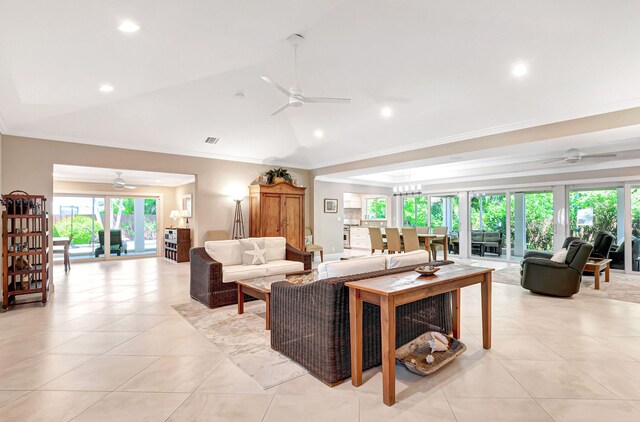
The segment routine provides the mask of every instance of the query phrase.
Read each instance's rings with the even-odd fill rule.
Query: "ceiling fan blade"
[[[285,110],[286,108],[290,107],[290,104],[288,103],[278,109],[272,113],[271,112],[271,116],[274,116]]]
[[[565,161],[565,159],[563,158],[557,158],[548,160],[542,162],[542,164],[550,164],[552,163]]]
[[[266,76],[261,76],[260,78],[264,81],[273,86],[285,95],[287,96],[291,95],[289,91]]]
[[[594,154],[584,155],[581,157],[582,159],[597,158],[613,158],[617,157],[617,154],[609,153],[605,153],[601,154]]]
[[[124,188],[126,189],[130,189],[130,190],[138,188],[136,187],[138,186],[129,185],[125,185]]]
[[[305,96],[304,98],[304,102],[307,103],[350,103],[352,99],[348,98],[344,98],[322,97],[309,97]]]

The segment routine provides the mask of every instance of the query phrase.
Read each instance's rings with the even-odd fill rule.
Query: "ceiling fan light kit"
[[[617,157],[617,154],[612,153],[592,154],[583,154],[579,149],[575,148],[569,148],[562,157],[552,159],[543,161],[543,164],[549,164],[557,162],[563,162],[571,164],[577,163],[585,159],[613,158]]]
[[[269,84],[288,97],[288,102],[278,109],[271,113],[271,116],[275,116],[290,107],[300,108],[306,103],[340,103],[347,104],[351,102],[351,98],[323,97],[317,97],[305,96],[303,91],[298,82],[298,75],[297,52],[298,47],[303,44],[304,40],[303,36],[299,34],[293,34],[287,38],[287,39],[294,49],[295,85],[289,88],[288,90],[271,79],[267,76],[261,76],[262,80]]]
[[[116,177],[113,181],[112,186],[114,190],[118,190],[118,191],[126,189],[136,189],[136,186],[130,185],[129,186],[126,182],[122,177],[122,172],[116,172]]]

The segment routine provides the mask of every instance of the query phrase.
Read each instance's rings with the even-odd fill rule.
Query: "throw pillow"
[[[560,250],[554,253],[550,260],[559,263],[565,263],[566,258],[567,254],[567,249],[560,249]]]
[[[264,239],[241,239],[239,240],[242,253],[242,259],[243,265],[261,265],[267,263],[265,241]]]

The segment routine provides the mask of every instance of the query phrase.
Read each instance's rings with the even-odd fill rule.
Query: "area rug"
[[[595,290],[594,285],[594,277],[590,276],[584,275],[580,290],[578,294],[635,303],[640,303],[640,276],[614,272],[612,270],[609,284],[604,281],[604,274],[601,275],[600,282],[600,290]],[[520,267],[513,267],[494,271],[492,279],[495,282],[520,286]]]
[[[265,303],[261,301],[254,301],[245,303],[244,314],[238,316],[237,308],[232,306],[215,309],[210,309],[195,300],[189,303],[172,306],[183,318],[214,344],[237,366],[246,373],[265,389],[270,388],[304,375],[308,373],[305,369],[281,354],[270,348],[270,332],[265,329]]]

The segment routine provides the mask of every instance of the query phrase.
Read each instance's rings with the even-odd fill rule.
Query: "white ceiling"
[[[57,2],[48,0],[0,0],[0,131],[4,133],[111,146],[313,168],[440,143],[640,105],[640,55],[634,54],[640,34],[640,2],[603,0],[490,1],[376,0],[192,0],[184,1],[166,0]],[[258,78],[264,74],[287,87],[293,83],[292,52],[285,38],[299,32],[307,39],[300,52],[300,84],[308,95],[352,97],[352,105],[308,105],[271,118],[269,114],[283,104],[286,98]],[[529,75],[519,80],[510,75],[513,64],[520,60],[529,64]],[[126,18],[141,24],[139,33],[123,34],[116,28]],[[379,109],[386,104],[395,110],[392,119],[381,119]],[[100,93],[97,87],[106,82],[116,87],[112,93]],[[223,138],[218,145],[203,144],[207,136]],[[319,128],[325,132],[325,139],[316,139],[312,133]],[[244,100],[234,98],[237,91],[244,91]]]
[[[122,172],[121,178],[125,179],[127,184],[141,186],[155,186],[174,187],[195,182],[195,176],[182,174],[140,171],[116,169],[91,167],[63,165],[55,164],[54,167],[53,177],[54,181],[100,183],[111,184],[116,177],[116,172]]]

